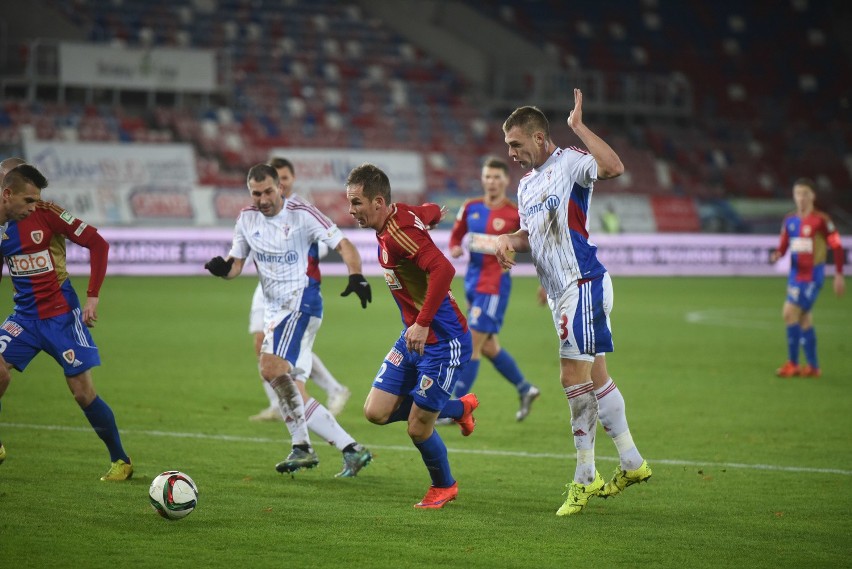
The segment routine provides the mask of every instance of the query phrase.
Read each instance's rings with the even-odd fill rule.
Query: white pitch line
[[[678,466],[707,467],[800,473],[834,474],[852,476],[852,470],[760,464],[708,462],[672,459],[647,459],[652,464],[664,464]],[[146,430],[121,429],[121,434],[128,434],[161,437],[196,439],[236,442],[271,444],[281,444],[286,441],[284,437],[273,439],[262,437],[249,437],[230,435]],[[548,453],[535,453],[515,451],[453,448],[447,447],[451,453],[493,456],[503,456],[523,458],[568,460],[576,458],[574,454]],[[74,432],[90,432],[91,428],[56,425],[46,425],[0,422],[0,427],[9,428]],[[414,452],[415,447],[400,445],[369,445],[373,449]],[[618,457],[596,455],[596,459],[617,463]]]

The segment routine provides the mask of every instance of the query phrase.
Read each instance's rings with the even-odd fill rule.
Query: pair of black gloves
[[[368,303],[372,301],[372,297],[370,285],[362,274],[351,274],[346,288],[340,295],[345,297],[354,292],[359,298],[363,309],[366,308]],[[219,277],[223,277],[227,276],[231,269],[233,264],[233,259],[225,260],[220,255],[209,260],[204,266],[212,275]]]

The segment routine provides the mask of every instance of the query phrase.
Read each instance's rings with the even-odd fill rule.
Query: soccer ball
[[[188,475],[179,471],[166,471],[157,476],[152,482],[149,491],[150,502],[153,508],[163,517],[170,520],[176,520],[186,517],[196,508],[198,492],[196,484]]]

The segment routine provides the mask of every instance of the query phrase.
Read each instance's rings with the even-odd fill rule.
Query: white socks
[[[312,397],[305,403],[305,415],[308,427],[312,432],[321,437],[341,451],[349,445],[357,442],[339,424],[327,408]]]
[[[290,374],[282,374],[269,382],[278,396],[278,401],[285,419],[285,423],[290,434],[293,445],[302,444],[310,446],[310,440],[307,427],[303,400]]]
[[[610,377],[606,384],[594,392],[598,402],[599,412],[599,419],[606,432],[613,440],[618,451],[622,470],[634,470],[640,467],[643,460],[634,443],[627,424],[624,398]]]
[[[574,481],[583,484],[588,484],[594,481],[596,472],[594,452],[595,434],[598,418],[598,403],[594,393],[593,383],[589,382],[564,388],[571,412],[571,423],[575,447],[577,451],[577,464],[574,476]]]

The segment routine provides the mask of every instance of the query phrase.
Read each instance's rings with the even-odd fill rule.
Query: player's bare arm
[[[833,286],[836,296],[841,297],[845,292],[845,280],[843,274],[835,274]]]
[[[624,173],[624,167],[620,159],[613,149],[604,141],[590,130],[582,121],[582,93],[580,89],[574,89],[575,106],[568,116],[567,123],[577,135],[595,159],[598,167],[597,179],[602,180],[616,177]]]
[[[90,328],[94,327],[97,320],[97,308],[99,301],[98,297],[89,296],[86,300],[82,313],[82,318],[85,325]]]
[[[528,252],[530,249],[528,232],[524,230],[520,230],[514,233],[499,235],[495,243],[495,254],[500,265],[505,269],[511,269],[516,263],[514,259],[514,253],[519,252]]]

